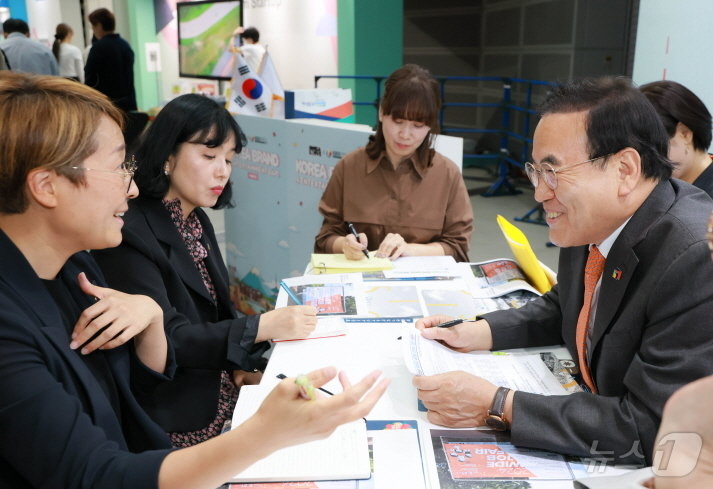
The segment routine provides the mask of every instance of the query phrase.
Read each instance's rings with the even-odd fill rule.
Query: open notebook
[[[232,478],[229,482],[277,482],[368,479],[371,473],[366,426],[364,420],[360,419],[339,427],[326,439],[301,444],[279,450],[254,464]],[[241,386],[239,396],[232,421],[232,426],[236,427],[257,411],[261,403],[273,387],[257,385]]]

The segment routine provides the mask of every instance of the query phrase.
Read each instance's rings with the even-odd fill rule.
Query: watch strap
[[[490,407],[488,414],[497,416],[504,420],[504,413],[507,396],[511,389],[506,387],[502,387],[502,386],[497,389]]]

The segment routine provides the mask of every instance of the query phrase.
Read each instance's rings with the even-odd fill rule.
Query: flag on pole
[[[241,54],[235,53],[235,67],[231,84],[231,92],[227,110],[232,113],[270,117],[270,110],[273,100],[273,91],[266,85],[258,74],[252,72],[246,61]]]
[[[272,93],[272,103],[270,109],[270,117],[274,118],[285,119],[285,106],[284,108],[285,93],[276,70],[268,51],[266,51],[261,61],[258,73],[264,84],[268,86]]]

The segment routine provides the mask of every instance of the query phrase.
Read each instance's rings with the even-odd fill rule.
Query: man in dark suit
[[[134,53],[130,46],[119,34],[115,33],[115,17],[107,8],[100,8],[90,13],[88,17],[91,24],[94,35],[97,39],[90,50],[85,67],[85,83],[108,96],[118,107],[125,111],[133,111],[137,109],[133,72]]]
[[[444,316],[427,317],[418,323],[424,337],[441,340],[459,351],[503,349],[564,343],[577,364],[589,391],[565,396],[543,396],[500,388],[478,377],[460,371],[413,379],[419,395],[429,410],[429,421],[448,426],[473,426],[485,424],[497,429],[509,429],[514,444],[582,456],[591,456],[617,463],[652,461],[655,436],[665,401],[676,389],[689,382],[713,373],[713,298],[712,267],[705,237],[707,217],[713,207],[713,202],[705,193],[686,183],[670,179],[672,165],[666,157],[668,137],[650,103],[625,79],[604,78],[574,82],[560,87],[547,97],[533,141],[533,162],[525,166],[535,189],[535,199],[543,204],[552,242],[560,246],[558,285],[542,297],[520,309],[494,312],[451,328],[436,328]]]

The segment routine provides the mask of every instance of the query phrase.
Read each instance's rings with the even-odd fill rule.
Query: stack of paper
[[[230,482],[271,482],[367,479],[371,473],[366,426],[366,423],[361,419],[339,427],[326,439],[301,444],[279,450],[254,464],[232,478]],[[241,386],[232,421],[233,428],[238,426],[256,412],[263,400],[271,390],[271,386],[255,385]]]

